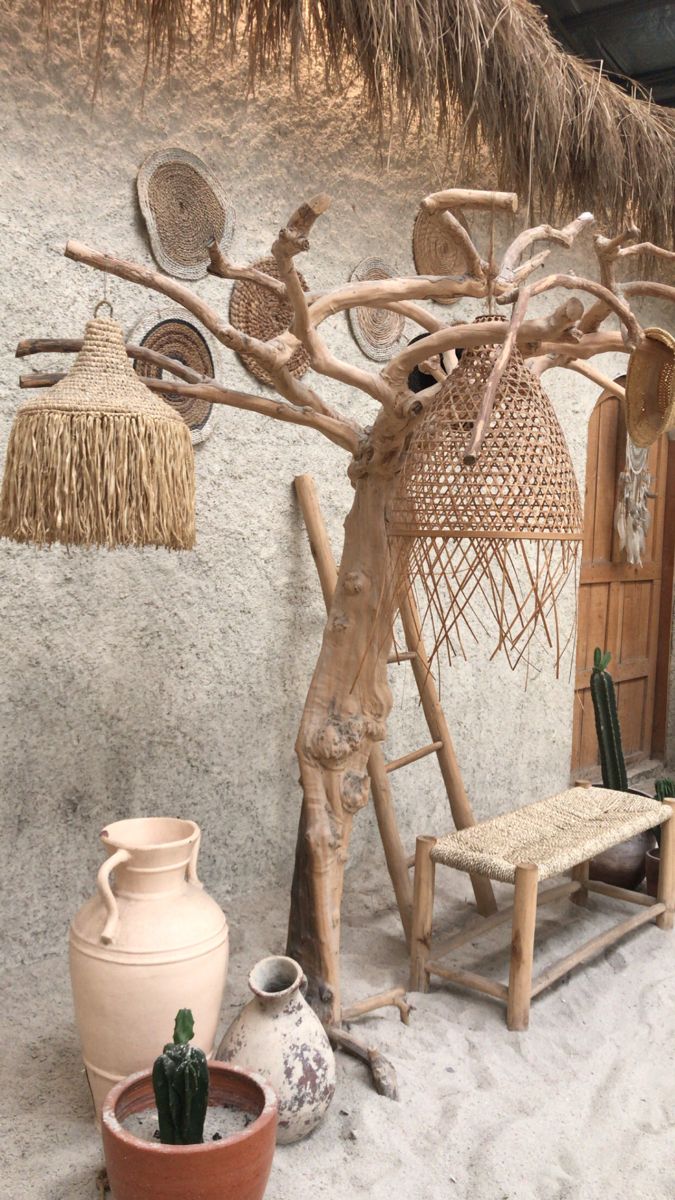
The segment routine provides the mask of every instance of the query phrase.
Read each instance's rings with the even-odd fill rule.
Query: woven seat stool
[[[662,929],[672,929],[675,904],[675,823],[670,819],[675,809],[675,801],[658,802],[647,797],[601,788],[580,786],[440,838],[419,836],[416,844],[410,990],[427,991],[432,974],[506,1002],[508,1029],[523,1030],[528,1027],[530,1000],[570,971],[639,926],[653,921]],[[584,905],[590,892],[638,905],[640,911],[595,937],[532,979],[536,907],[566,897]],[[442,865],[515,885],[513,905],[440,942],[432,943],[435,867]],[[589,862],[596,854],[656,825],[662,825],[660,873],[657,898],[589,879]],[[510,969],[508,986],[473,972],[450,968],[440,961],[450,952],[510,919],[512,926]],[[538,883],[569,872],[572,878],[538,893]]]

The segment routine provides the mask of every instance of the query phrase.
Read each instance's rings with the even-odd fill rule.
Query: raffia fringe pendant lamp
[[[194,458],[189,429],[177,412],[155,395],[138,378],[127,356],[122,329],[113,319],[96,318],[87,323],[83,346],[67,376],[54,386],[24,401],[19,407],[9,438],[0,503],[0,535],[22,542],[92,546],[156,545],[176,549],[192,548],[195,538],[195,491]]]
[[[405,459],[396,496],[389,513],[389,529],[399,574],[406,582],[419,580],[427,596],[426,617],[433,629],[433,655],[445,644],[449,653],[464,652],[464,638],[493,641],[495,623],[498,641],[488,647],[492,654],[503,648],[512,667],[521,660],[535,633],[542,633],[558,664],[566,644],[558,619],[557,602],[561,589],[574,566],[583,529],[579,492],[565,438],[549,398],[516,351],[503,376],[480,455],[472,466],[464,465],[463,456],[497,352],[496,349],[466,350],[437,399],[414,432]]]

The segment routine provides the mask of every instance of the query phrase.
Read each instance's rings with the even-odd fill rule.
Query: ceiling
[[[595,64],[602,60],[604,71],[617,82],[630,89],[629,80],[633,80],[650,93],[659,104],[675,108],[675,2],[671,0],[538,0],[539,6],[547,15],[553,33],[565,48],[577,56]]]

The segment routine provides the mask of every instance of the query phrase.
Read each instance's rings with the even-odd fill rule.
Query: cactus
[[[172,1043],[165,1045],[163,1053],[155,1061],[152,1073],[152,1079],[159,1120],[160,1141],[166,1144],[181,1145],[202,1143],[205,1116],[207,1111],[209,1078],[206,1056],[202,1050],[188,1045],[194,1033],[193,1015],[189,1009],[180,1009],[176,1017]]]
[[[597,647],[594,653],[594,663],[590,683],[601,763],[603,787],[626,792],[628,787],[626,769],[622,750],[620,729],[617,714],[615,693],[613,681],[606,669],[612,656],[609,652],[603,653]]]

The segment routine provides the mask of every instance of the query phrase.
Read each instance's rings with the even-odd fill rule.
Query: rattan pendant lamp
[[[535,634],[541,633],[559,662],[567,640],[561,630],[556,606],[560,591],[574,566],[583,530],[581,503],[567,444],[550,400],[517,352],[513,353],[500,383],[488,431],[475,463],[465,466],[464,453],[497,352],[490,347],[464,351],[460,362],[412,436],[388,520],[400,573],[420,582],[427,599],[427,616],[434,634],[434,655],[445,645],[451,654],[463,651],[466,636],[475,641],[488,638],[491,655],[503,648],[512,667],[521,660]]]
[[[179,414],[142,384],[127,356],[121,327],[111,318],[96,317],[87,324],[83,346],[68,374],[56,385],[20,404],[9,438],[0,503],[0,535],[22,542],[92,546],[163,546],[173,549],[191,549],[195,539],[195,494],[194,457],[189,429]]]

